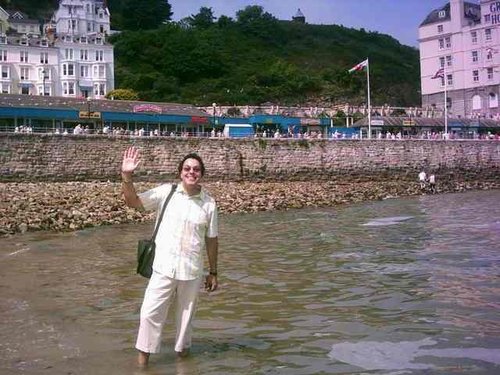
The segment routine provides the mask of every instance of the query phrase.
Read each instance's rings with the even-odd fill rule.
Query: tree
[[[123,0],[122,4],[121,27],[125,30],[143,30],[156,29],[166,21],[170,20],[172,15],[171,6],[166,0]]]
[[[106,98],[108,99],[121,100],[139,100],[139,97],[138,93],[131,89],[115,89],[106,94]]]
[[[211,27],[214,23],[215,17],[214,17],[212,8],[205,7],[201,7],[198,14],[194,15],[191,15],[188,19],[189,24],[193,27],[195,28],[204,29]]]

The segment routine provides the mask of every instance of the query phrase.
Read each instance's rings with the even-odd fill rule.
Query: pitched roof
[[[91,99],[90,103],[93,111],[110,112],[118,112],[133,113],[135,106],[149,104],[160,108],[163,114],[208,117],[207,113],[198,109],[194,105],[177,103],[151,102],[118,100],[96,99]],[[45,108],[60,109],[69,109],[86,111],[89,104],[85,98],[76,98],[28,95],[0,94],[0,106],[5,107]]]
[[[450,10],[450,3],[448,3],[443,6],[439,8],[432,10],[425,19],[420,25],[420,27],[430,24],[439,22],[448,21],[451,19]],[[475,22],[480,22],[481,16],[481,8],[479,4],[464,2],[464,17],[471,20]],[[445,11],[445,16],[441,17],[439,16],[441,11]]]

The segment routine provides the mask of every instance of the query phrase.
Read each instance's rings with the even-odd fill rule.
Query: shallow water
[[[134,343],[145,280],[134,274],[136,239],[148,236],[151,225],[125,225],[90,229],[71,233],[32,233],[2,239],[0,253],[0,374],[369,374],[500,374],[500,204],[500,190],[381,201],[334,208],[227,216],[221,217],[220,240],[220,290],[210,295],[203,292],[196,320],[192,356],[179,362],[173,355],[173,326],[165,329],[163,353],[152,357],[148,370],[136,370]]]

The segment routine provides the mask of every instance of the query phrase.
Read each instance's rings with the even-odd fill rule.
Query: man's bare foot
[[[146,367],[148,364],[150,353],[139,351],[138,356],[137,362],[140,367]]]
[[[176,352],[177,356],[177,357],[182,358],[186,357],[188,356],[190,352],[189,348],[186,348],[184,349],[180,352]]]

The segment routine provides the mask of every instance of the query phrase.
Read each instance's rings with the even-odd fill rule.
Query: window
[[[477,32],[475,31],[471,31],[471,40],[472,44],[477,44]]]
[[[63,64],[63,76],[74,76],[74,64]]]
[[[65,50],[65,59],[68,60],[73,60],[73,49],[68,48],[66,49]]]
[[[489,108],[497,108],[498,106],[498,95],[497,95],[494,93],[490,93],[489,96]]]
[[[487,41],[491,41],[492,39],[492,29],[485,29],[485,38]]]
[[[472,51],[471,55],[472,61],[473,63],[477,63],[479,59],[478,58],[478,51]]]
[[[452,99],[453,98],[447,97],[446,101],[447,105],[447,107],[449,110],[452,106]]]
[[[105,73],[105,66],[103,65],[94,65],[93,70],[93,77],[96,78],[106,78]]]
[[[452,57],[453,56],[450,55],[446,56],[446,58],[447,66],[450,67],[452,66]]]
[[[28,51],[20,51],[20,62],[28,62]]]
[[[440,57],[439,60],[440,64],[439,64],[441,68],[444,68],[445,64],[445,57]]]
[[[103,43],[103,41],[101,37],[96,37],[95,40],[95,44],[102,45]]]
[[[41,52],[40,55],[40,63],[43,64],[48,64],[48,53],[46,52]]]
[[[9,66],[4,66],[6,65],[2,66],[1,67],[1,78],[4,79],[9,79],[10,77],[10,71]]]
[[[489,80],[493,80],[494,74],[493,68],[487,68],[487,79]]]
[[[445,18],[446,16],[446,11],[442,10],[441,9],[438,13],[438,17],[441,18]]]
[[[2,83],[1,86],[1,93],[4,94],[9,94],[10,92],[10,85],[6,83]]]
[[[443,25],[438,25],[437,28],[438,33],[442,33],[443,31]]]
[[[48,47],[48,40],[46,38],[42,38],[40,42],[40,46],[44,47]]]
[[[453,76],[452,74],[448,74],[447,77],[447,84],[448,86],[452,86],[453,84]]]
[[[7,44],[7,38],[5,34],[0,34],[0,44]]]
[[[474,70],[472,71],[473,81],[475,82],[479,82],[479,72],[478,70]]]
[[[21,88],[21,94],[25,95],[29,95],[29,86],[27,85],[22,85]]]
[[[439,44],[439,49],[443,49],[445,48],[444,39],[440,39],[438,40]]]
[[[20,70],[20,79],[23,80],[29,80],[29,68],[27,67],[21,67]]]
[[[447,48],[451,48],[451,39],[450,37],[446,37],[445,40],[446,49]]]
[[[47,68],[38,68],[38,74],[39,80],[46,80],[50,79],[50,70]]]
[[[87,22],[87,32],[91,32],[92,30],[91,23],[89,22]]]
[[[80,66],[80,76],[84,78],[89,78],[90,76],[90,71],[89,66],[82,65],[84,66]]]
[[[80,43],[85,44],[87,44],[87,38],[86,36],[82,36],[80,39]]]
[[[7,61],[7,50],[0,50],[0,61]]]
[[[472,109],[475,110],[481,110],[482,105],[481,101],[481,97],[477,94],[472,97]]]
[[[73,82],[64,82],[62,83],[63,89],[63,94],[66,95],[74,95],[75,93],[75,83]]]
[[[94,95],[99,96],[104,96],[105,94],[105,84],[103,83],[98,83],[94,84]]]
[[[80,50],[80,60],[87,61],[88,61],[88,50]]]
[[[103,61],[103,51],[101,50],[96,50],[95,53],[95,61]]]
[[[19,45],[27,46],[28,44],[28,37],[24,35],[25,36],[22,36],[19,43],[21,44]]]

